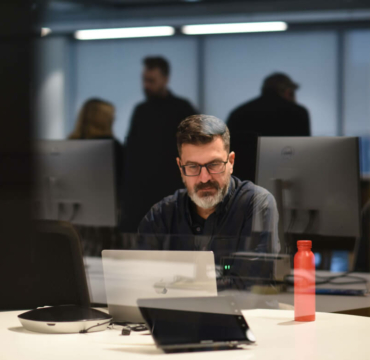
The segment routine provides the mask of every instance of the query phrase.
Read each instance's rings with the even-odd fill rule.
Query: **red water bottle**
[[[314,255],[311,250],[312,246],[312,241],[308,240],[300,240],[297,242],[298,250],[294,258],[294,301],[295,321],[315,321],[315,260]]]

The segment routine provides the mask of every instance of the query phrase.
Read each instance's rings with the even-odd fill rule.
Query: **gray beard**
[[[216,194],[214,195],[205,196],[201,197],[198,196],[197,192],[193,191],[193,192],[188,191],[189,196],[194,203],[199,207],[205,209],[210,209],[214,207],[220,203],[225,197],[229,189],[230,185],[230,176],[228,182],[223,188],[218,189]]]

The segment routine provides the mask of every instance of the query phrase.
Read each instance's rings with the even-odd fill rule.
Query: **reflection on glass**
[[[214,257],[212,252],[176,251],[142,251],[104,250],[102,259],[103,263],[105,285],[109,310],[111,315],[118,321],[142,322],[143,320],[137,308],[136,302],[140,298],[164,297],[168,298],[177,297],[216,296],[217,292]]]

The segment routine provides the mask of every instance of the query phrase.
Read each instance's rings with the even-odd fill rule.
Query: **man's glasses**
[[[220,161],[216,161],[203,165],[196,164],[182,165],[180,166],[182,169],[185,176],[199,176],[203,167],[205,167],[207,170],[209,174],[217,174],[225,172],[226,166],[228,162],[228,160],[224,162]]]

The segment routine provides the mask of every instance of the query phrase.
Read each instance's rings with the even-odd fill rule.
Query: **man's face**
[[[207,209],[212,208],[222,201],[227,192],[230,181],[230,177],[233,171],[233,167],[235,155],[232,151],[229,155],[224,147],[223,139],[219,135],[211,143],[203,145],[198,145],[186,144],[182,145],[181,159],[177,157],[177,161],[183,181],[191,198],[199,207]],[[203,165],[218,162],[224,162],[228,160],[224,172],[216,174],[210,174],[205,167],[201,168],[201,173],[197,176],[185,176],[180,165]]]
[[[159,68],[147,69],[149,68],[144,68],[142,78],[143,84],[143,88],[145,95],[149,98],[161,97],[165,96],[167,89],[168,77],[162,74]]]
[[[285,89],[282,95],[285,99],[292,102],[296,102],[296,98],[295,91],[296,90],[292,89],[288,88],[290,89]]]

